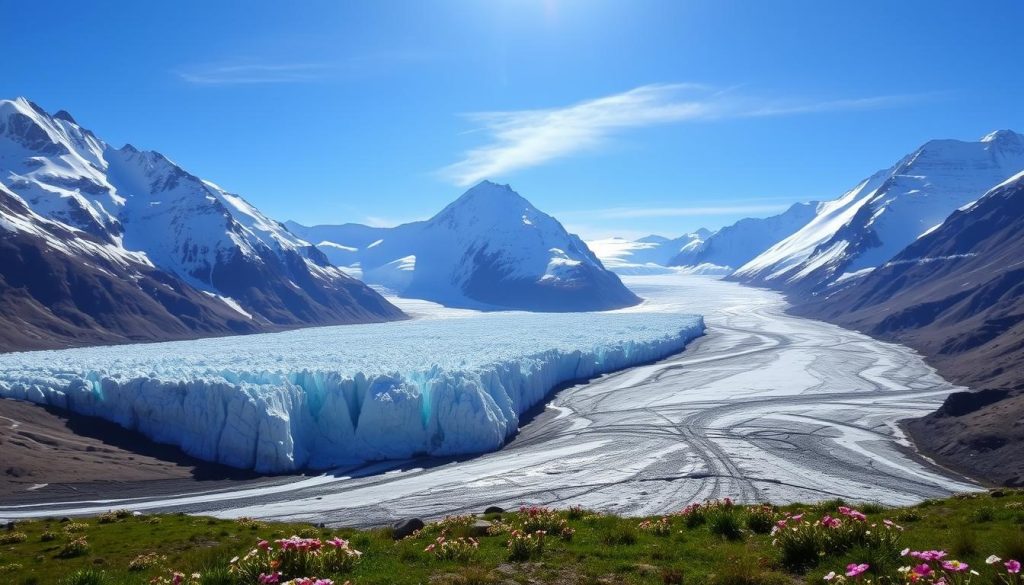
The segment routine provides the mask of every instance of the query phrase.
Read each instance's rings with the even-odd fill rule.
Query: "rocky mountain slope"
[[[403,317],[401,312],[372,290],[331,265],[319,250],[292,234],[239,197],[193,175],[159,153],[109,146],[63,111],[51,115],[26,99],[0,101],[0,184],[7,188],[3,196],[5,243],[11,262],[0,268],[9,286],[19,290],[4,296],[4,319],[18,321],[31,313],[37,329],[18,335],[32,346],[59,346],[72,339],[92,341],[169,339],[217,333],[231,333],[319,324],[380,321]],[[92,323],[53,307],[57,298],[72,299],[78,313],[109,320]],[[106,296],[114,306],[123,298],[135,308],[89,306],[84,297]],[[82,283],[78,293],[61,288],[73,276]],[[12,337],[6,349],[24,347]]]
[[[943,222],[947,216],[958,208],[975,200],[993,186],[1024,169],[1024,136],[1007,130],[990,133],[977,142],[932,140],[888,169],[876,173],[839,198],[819,206],[815,217],[802,228],[739,268],[730,279],[791,291],[816,292],[852,276],[861,275],[884,263],[923,234]]]
[[[332,261],[358,275],[366,282],[386,286],[407,297],[426,299],[457,307],[508,308],[542,311],[588,311],[618,308],[638,303],[640,299],[627,289],[615,274],[609,272],[579,237],[568,233],[556,219],[540,211],[508,186],[484,181],[466,192],[431,219],[390,228],[373,228],[356,224],[305,227],[294,223],[286,224],[295,233],[316,243]]]
[[[952,214],[947,220],[869,274],[794,308],[794,312],[834,322],[913,347],[930,357],[947,378],[974,388],[1003,390],[1001,398],[982,404],[979,397],[951,397],[949,407],[911,425],[919,442],[930,451],[999,481],[1024,482],[1024,395],[1024,261],[1024,171]]]

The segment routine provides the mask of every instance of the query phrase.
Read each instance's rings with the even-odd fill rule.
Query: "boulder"
[[[421,519],[415,518],[411,518],[407,519],[402,519],[392,525],[392,535],[395,540],[399,540],[411,535],[415,532],[424,528],[425,524]]]

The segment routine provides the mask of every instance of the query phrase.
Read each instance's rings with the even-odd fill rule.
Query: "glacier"
[[[287,332],[173,342],[0,354],[0,397],[26,400],[112,421],[161,443],[175,445],[196,458],[265,473],[284,473],[306,468],[323,469],[366,461],[480,453],[500,448],[517,431],[520,416],[566,382],[597,376],[678,353],[705,329],[702,316],[677,313],[647,312],[539,314],[523,312],[467,313],[462,316],[373,324],[310,328]]]

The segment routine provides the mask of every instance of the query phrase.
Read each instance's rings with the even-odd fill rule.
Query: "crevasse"
[[[288,472],[303,468],[321,469],[373,460],[477,453],[500,448],[517,430],[520,416],[562,383],[607,373],[677,353],[705,329],[700,316],[657,313],[536,315],[523,313],[497,313],[463,319],[320,328],[281,333],[195,341],[6,354],[0,356],[0,396],[30,401],[112,421],[162,443],[172,444],[200,459],[268,473]]]

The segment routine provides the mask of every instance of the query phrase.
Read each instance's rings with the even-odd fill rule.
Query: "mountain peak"
[[[502,185],[485,180],[472,187],[437,215],[441,216],[446,215],[457,209],[473,209],[472,215],[485,216],[505,213],[518,210],[519,213],[534,209],[532,204],[506,184]]]
[[[77,121],[73,118],[71,114],[65,110],[61,109],[55,114],[53,116],[54,119],[59,119],[77,125]]]
[[[1012,130],[1006,129],[1002,129],[991,132],[980,139],[981,142],[989,143],[992,142],[1013,142],[1020,143],[1024,142],[1024,136]]]

